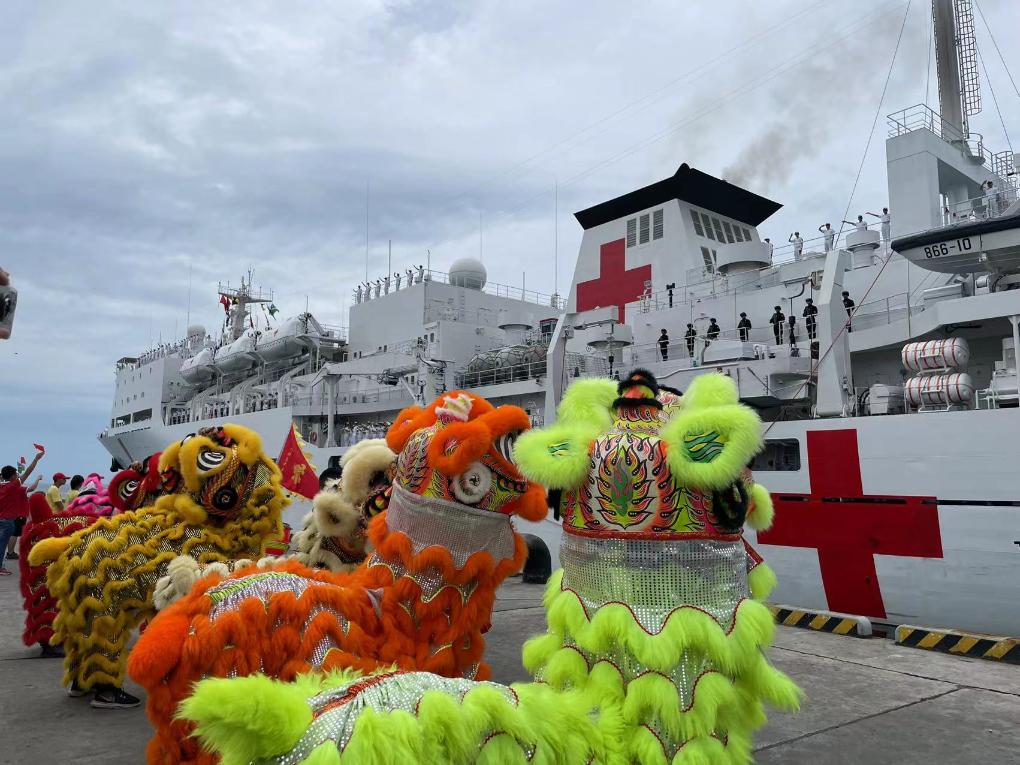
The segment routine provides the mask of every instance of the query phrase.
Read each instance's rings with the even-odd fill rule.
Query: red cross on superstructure
[[[883,618],[886,614],[874,560],[876,554],[899,556],[943,558],[937,503],[934,497],[864,495],[856,429],[809,431],[807,435],[807,457],[811,493],[806,495],[774,494],[775,522],[772,528],[758,534],[759,543],[817,549],[822,580],[829,608],[834,611]]]
[[[625,305],[640,298],[645,288],[645,282],[651,280],[651,265],[646,265],[626,270],[626,248],[624,238],[600,246],[600,273],[599,278],[577,284],[576,296],[577,312],[614,305],[619,308],[619,323],[625,322]]]

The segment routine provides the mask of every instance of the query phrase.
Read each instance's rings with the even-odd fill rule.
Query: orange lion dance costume
[[[514,406],[494,407],[482,398],[456,391],[438,399],[425,409],[414,407],[402,411],[386,436],[390,448],[399,455],[388,509],[371,520],[368,534],[375,553],[350,575],[315,571],[289,561],[266,571],[251,567],[226,579],[213,575],[198,582],[190,594],[164,611],[150,625],[130,656],[129,674],[148,691],[148,714],[157,731],[148,748],[149,763],[216,762],[191,736],[192,724],[173,718],[195,682],[203,678],[261,673],[288,681],[309,670],[356,669],[370,671],[394,666],[452,677],[487,679],[491,671],[481,660],[496,590],[507,576],[522,569],[527,549],[509,521],[512,514],[536,521],[547,513],[544,488],[525,479],[511,461],[516,437],[531,426],[526,412]]]

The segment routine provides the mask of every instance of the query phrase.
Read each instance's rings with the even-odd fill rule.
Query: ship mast
[[[234,288],[227,284],[219,283],[217,290],[219,295],[230,301],[231,306],[229,310],[229,325],[230,333],[226,343],[234,342],[244,333],[246,320],[249,315],[248,305],[255,303],[271,303],[273,299],[272,290],[267,294],[260,289],[253,286],[253,269],[248,269],[247,280],[242,276],[240,287]]]
[[[940,109],[944,138],[951,141],[965,141],[970,137],[968,117],[981,112],[981,101],[973,14],[971,0],[933,0],[933,18],[936,53],[936,69],[939,88]]]

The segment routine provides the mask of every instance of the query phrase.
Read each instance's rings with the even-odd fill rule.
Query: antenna
[[[369,243],[370,197],[370,181],[366,179],[365,204],[365,277],[367,281],[369,277]]]

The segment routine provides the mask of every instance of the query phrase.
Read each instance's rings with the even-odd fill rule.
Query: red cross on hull
[[[887,616],[875,565],[874,555],[943,558],[936,497],[864,495],[863,491],[856,429],[813,431],[807,432],[807,455],[811,494],[774,494],[775,522],[772,528],[758,534],[759,543],[817,549],[823,585],[829,608],[835,611],[881,618]]]
[[[619,310],[619,323],[625,322],[625,304],[639,299],[644,291],[646,281],[650,281],[652,277],[651,265],[646,265],[626,270],[626,248],[624,238],[600,246],[600,278],[577,283],[576,294],[577,311],[585,311],[600,307],[617,306]]]

